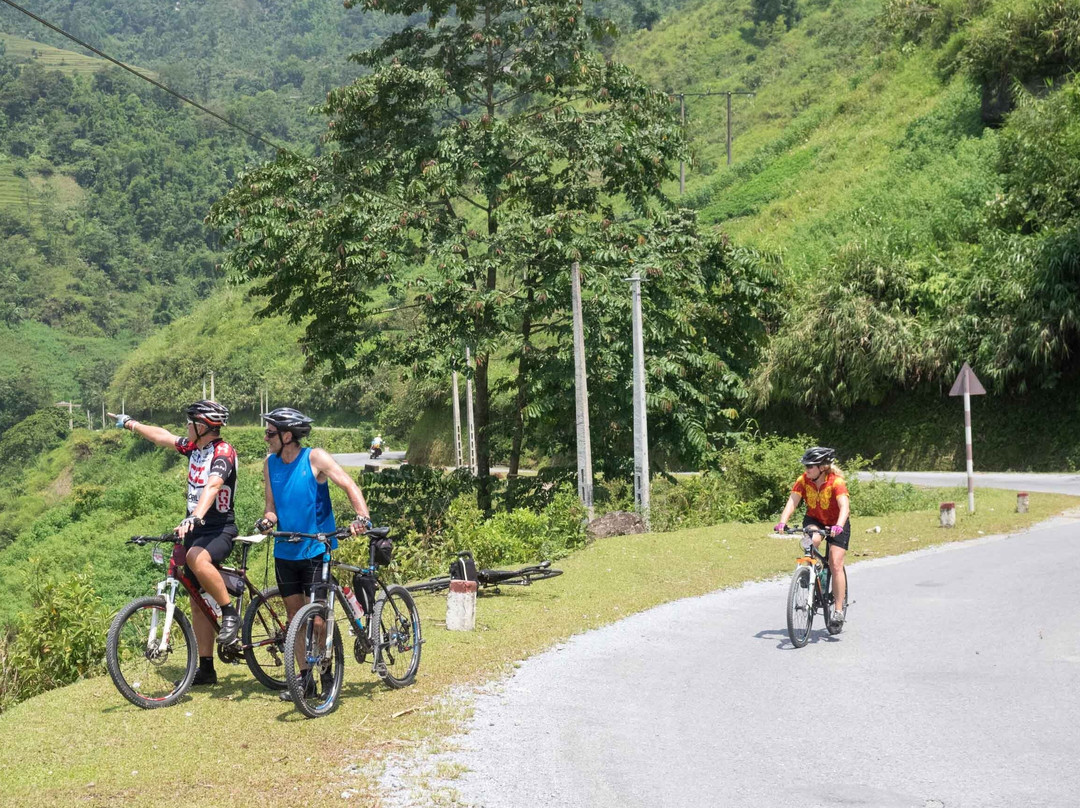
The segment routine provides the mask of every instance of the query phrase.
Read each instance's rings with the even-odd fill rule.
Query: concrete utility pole
[[[215,395],[214,384],[214,373],[212,370],[210,373],[210,401],[216,401]]]
[[[650,530],[650,501],[648,448],[642,315],[641,306],[641,277],[636,274],[632,277],[624,279],[631,283],[632,298],[633,348],[633,393],[634,415],[634,440],[635,454],[634,477],[635,503],[644,521],[646,530]]]
[[[463,456],[461,436],[461,421],[459,397],[458,374],[456,370],[452,372],[453,419],[454,421],[454,434],[455,456],[456,458],[455,467],[460,469],[463,465]]]
[[[593,518],[593,483],[589,418],[585,351],[583,331],[583,321],[579,262],[573,262],[571,266],[575,379],[576,426],[578,489],[580,499],[588,511],[589,519]]]
[[[706,92],[690,93],[684,92],[676,94],[680,101],[680,119],[684,131],[686,124],[686,107],[685,100],[686,96],[703,97],[721,95],[726,95],[726,147],[727,165],[732,165],[732,95],[739,95],[754,96],[755,93],[747,91],[710,91]],[[680,160],[680,195],[685,194],[685,169],[684,162]]]
[[[476,445],[474,417],[472,375],[466,376],[466,405],[468,437],[470,460],[470,468],[473,475],[478,477],[478,463]],[[471,351],[467,346],[466,351],[466,361],[467,367],[472,368]]]

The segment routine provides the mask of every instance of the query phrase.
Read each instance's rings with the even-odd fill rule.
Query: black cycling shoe
[[[237,638],[241,623],[239,616],[235,614],[226,614],[222,616],[221,624],[221,628],[217,638],[218,645],[226,646],[234,642]]]
[[[206,671],[202,668],[198,668],[192,680],[191,686],[208,685],[215,685],[217,682],[217,676],[215,670]],[[179,687],[181,681],[174,682],[174,687]]]

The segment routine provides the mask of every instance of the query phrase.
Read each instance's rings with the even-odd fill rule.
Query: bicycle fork
[[[162,621],[160,643],[157,639],[158,619],[157,609],[153,611],[147,643],[147,654],[157,654],[168,647],[169,635],[174,621],[176,591],[179,582],[173,578],[167,578],[157,584],[157,595],[165,597],[165,615]],[[169,594],[165,594],[165,587],[169,587]]]

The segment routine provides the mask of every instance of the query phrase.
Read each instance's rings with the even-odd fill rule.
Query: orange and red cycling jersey
[[[840,508],[836,498],[840,495],[849,495],[844,478],[833,472],[828,472],[822,482],[817,485],[808,479],[805,473],[799,476],[792,488],[792,492],[799,494],[806,503],[807,515],[824,525],[829,526],[838,524]]]

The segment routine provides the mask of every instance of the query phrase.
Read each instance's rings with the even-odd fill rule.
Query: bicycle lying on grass
[[[463,569],[474,569],[475,579],[479,588],[492,588],[496,593],[501,584],[527,586],[537,581],[556,577],[563,574],[562,570],[551,568],[548,560],[536,564],[513,570],[491,569],[476,570],[472,564],[472,554],[468,550],[457,554],[458,559],[468,563],[459,565]],[[440,576],[425,582],[409,584],[404,587],[411,592],[437,593],[449,589],[453,576]],[[466,572],[460,577],[471,579],[473,576]]]
[[[419,615],[411,594],[399,585],[386,586],[377,576],[378,566],[390,563],[389,527],[368,529],[369,557],[367,567],[358,567],[333,560],[329,542],[335,537],[343,541],[351,536],[347,528],[326,534],[275,532],[273,537],[290,541],[315,539],[325,544],[320,582],[314,584],[311,601],[297,611],[289,625],[284,646],[286,684],[295,704],[304,715],[312,718],[331,713],[336,707],[343,680],[344,652],[342,639],[335,615],[335,605],[340,604],[346,613],[348,629],[354,638],[353,653],[358,663],[364,664],[368,654],[372,654],[372,671],[392,688],[401,688],[413,683],[420,663],[422,641]],[[352,572],[353,591],[339,583],[331,569]]]
[[[183,542],[174,532],[155,536],[133,536],[127,543],[139,546],[154,544],[153,557],[157,564],[166,563],[162,545],[173,545],[165,579],[157,584],[157,596],[137,598],[121,609],[112,622],[107,636],[106,661],[110,675],[119,692],[132,703],[147,710],[175,704],[190,687],[197,669],[198,651],[194,630],[187,616],[177,607],[176,598],[180,587],[187,591],[192,608],[199,608],[209,621],[215,632],[220,630],[219,615],[203,595],[197,581],[187,575]],[[247,561],[251,548],[265,539],[262,535],[238,536],[235,541],[242,549],[238,567],[219,566],[238,612],[242,612],[245,597],[251,597],[238,640],[225,647],[217,645],[219,658],[230,665],[244,660],[257,680],[269,689],[280,690],[285,687],[283,654],[286,634],[286,608],[276,586],[260,592],[247,577]]]
[[[801,528],[792,527],[777,535],[801,535],[804,556],[797,558],[797,566],[792,576],[787,602],[787,623],[789,636],[796,649],[805,646],[808,640],[815,613],[820,611],[823,615],[827,631],[831,636],[842,632],[842,625],[834,625],[831,618],[834,605],[831,573],[827,560],[827,556],[813,546],[812,540],[815,535],[826,536],[825,532],[812,525]],[[850,593],[850,577],[848,574],[843,609],[846,617]]]

